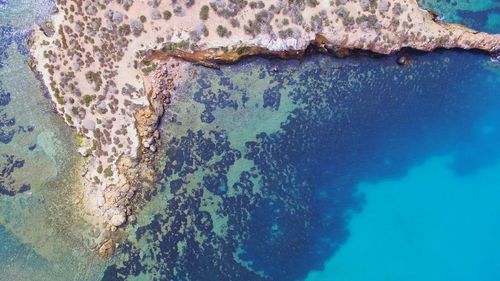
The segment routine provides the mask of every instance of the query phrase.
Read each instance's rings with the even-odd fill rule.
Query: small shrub
[[[206,38],[207,37],[209,36],[209,32],[208,28],[204,25],[202,29],[203,34]]]
[[[107,177],[109,177],[113,176],[113,170],[112,172],[111,167],[108,166],[104,171],[104,175]]]
[[[320,3],[316,0],[307,0],[307,5],[311,7],[315,7]]]
[[[172,16],[172,13],[170,11],[166,10],[163,12],[163,17],[165,20],[169,20]]]
[[[202,6],[202,7],[200,11],[200,14],[199,15],[201,20],[207,20],[209,16],[209,7],[206,5]]]
[[[231,18],[230,21],[231,26],[235,28],[239,28],[240,26],[240,24],[238,20],[234,18]]]
[[[84,95],[82,98],[85,105],[88,107],[92,101],[93,101],[94,97],[89,95]]]
[[[126,36],[130,35],[131,31],[130,25],[126,24],[121,25],[118,29],[118,32],[120,36]]]
[[[222,25],[218,25],[216,30],[217,34],[221,37],[226,37],[228,34],[228,32],[227,28],[223,27]]]

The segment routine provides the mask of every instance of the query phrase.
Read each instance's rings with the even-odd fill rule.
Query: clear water
[[[442,156],[427,159],[423,164],[412,167],[408,174],[399,179],[387,180],[376,183],[366,183],[358,186],[359,192],[365,193],[366,203],[362,212],[354,217],[349,224],[350,236],[345,245],[330,259],[326,262],[324,269],[310,273],[306,280],[374,280],[499,280],[500,248],[498,241],[500,223],[497,219],[500,215],[498,205],[500,174],[499,162],[469,174],[460,176],[449,166],[455,160],[450,156]]]
[[[103,271],[104,261],[99,260],[90,249],[91,242],[87,234],[88,228],[78,214],[74,212],[74,201],[76,188],[81,172],[81,159],[77,156],[73,132],[54,112],[39,83],[28,66],[28,53],[26,42],[34,22],[48,17],[48,12],[52,5],[52,1],[30,1],[26,0],[0,1],[0,261],[0,280],[97,280]]]
[[[0,132],[10,140],[0,143],[0,154],[13,156],[24,163],[7,177],[2,176],[4,189],[16,194],[0,194],[0,280],[288,280],[499,280],[500,246],[499,198],[500,194],[500,65],[490,61],[487,55],[473,52],[443,51],[427,54],[405,50],[413,63],[407,67],[397,66],[395,56],[376,58],[362,55],[341,59],[320,55],[289,61],[252,59],[216,70],[195,66],[190,67],[191,82],[182,87],[167,111],[162,128],[164,144],[158,164],[164,174],[161,191],[139,213],[137,223],[128,227],[129,239],[112,261],[101,260],[91,251],[92,243],[70,200],[78,173],[78,157],[71,153],[74,149],[72,133],[53,112],[26,64],[25,40],[33,18],[17,21],[11,17],[0,17],[0,88],[5,101],[0,107]],[[443,1],[423,1],[439,10],[449,21],[454,14],[462,20],[473,20],[479,29],[500,32],[492,20],[478,22],[476,18],[495,18],[498,1],[476,1],[472,4],[464,0],[452,6]],[[24,15],[40,1],[0,1],[0,15]],[[37,9],[42,19],[50,9]],[[10,162],[1,159],[3,167]]]

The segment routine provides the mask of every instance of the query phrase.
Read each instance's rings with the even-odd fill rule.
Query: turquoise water
[[[366,203],[361,213],[353,217],[349,225],[351,235],[346,244],[330,259],[326,261],[324,270],[311,272],[305,280],[309,281],[330,280],[348,281],[367,280],[409,280],[455,280],[459,281],[474,280],[500,280],[500,244],[497,239],[500,231],[498,200],[500,193],[500,162],[465,176],[458,176],[449,166],[453,161],[452,157],[441,156],[427,159],[424,163],[411,168],[407,175],[400,179],[388,180],[376,183],[364,183],[359,185],[358,190],[366,197]]]
[[[5,156],[0,161],[0,280],[173,280],[177,281],[338,280],[499,280],[500,256],[500,203],[500,65],[491,61],[488,55],[476,52],[440,51],[428,54],[404,50],[412,63],[404,68],[396,64],[397,56],[377,57],[358,55],[344,59],[315,54],[301,60],[250,59],[216,70],[193,65],[189,70],[191,82],[182,86],[167,111],[161,128],[164,145],[157,165],[164,171],[160,190],[138,214],[137,223],[128,226],[129,238],[112,260],[103,260],[95,256],[85,226],[78,215],[72,214],[74,181],[80,173],[71,131],[53,111],[27,66],[25,41],[32,23],[49,15],[49,3],[31,0],[0,1],[0,154]],[[498,1],[422,1],[445,15],[445,20],[470,23],[478,29],[500,33],[496,20]],[[35,11],[32,17],[21,17]]]

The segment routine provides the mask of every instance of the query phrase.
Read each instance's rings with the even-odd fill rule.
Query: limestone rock
[[[126,222],[126,217],[124,213],[120,212],[112,216],[110,222],[113,226],[119,227],[120,226]]]

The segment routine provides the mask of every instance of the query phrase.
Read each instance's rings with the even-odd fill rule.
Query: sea
[[[115,281],[119,280],[196,281],[345,281],[500,280],[500,78],[500,62],[493,56],[478,51],[438,50],[428,53],[405,49],[394,55],[384,56],[359,52],[343,59],[324,54],[311,53],[300,59],[251,58],[215,69],[192,65],[187,69],[188,81],[180,86],[167,109],[160,128],[163,145],[158,152],[157,169],[163,173],[156,192],[137,214],[137,221],[126,228],[127,238],[110,260],[97,257],[87,225],[72,203],[83,160],[76,154],[76,135],[54,111],[47,96],[29,67],[28,37],[35,25],[48,19],[53,2],[49,0],[0,0],[0,281]],[[421,4],[436,11],[443,21],[462,23],[481,31],[500,33],[500,2],[496,0],[421,0]],[[398,56],[408,57],[408,65],[397,65]]]

